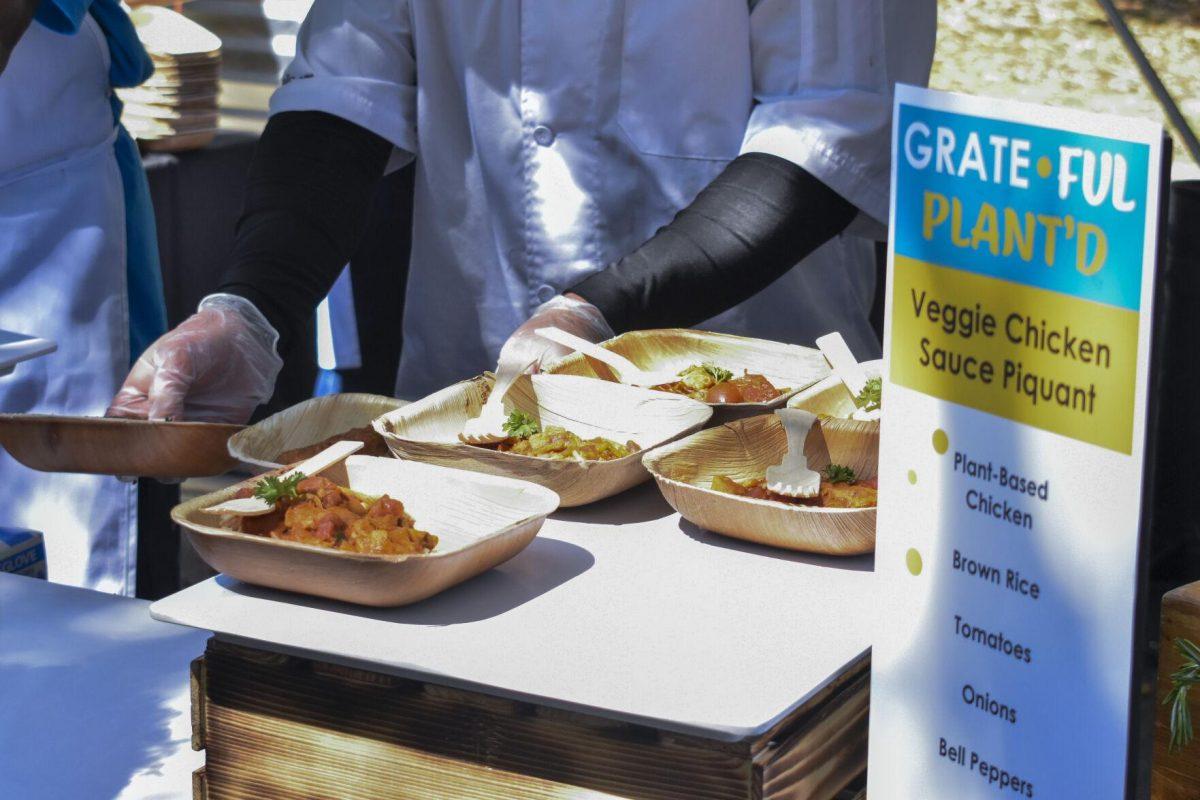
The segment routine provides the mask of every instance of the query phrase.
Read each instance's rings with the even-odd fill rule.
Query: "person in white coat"
[[[102,415],[134,358],[167,329],[149,191],[135,143],[119,124],[120,106],[112,87],[140,85],[152,72],[152,64],[119,0],[9,0],[0,11],[0,328],[32,332],[57,341],[57,353],[20,365],[14,374],[0,379],[0,411],[95,416]],[[43,531],[50,580],[131,595],[135,590],[137,489],[112,477],[40,473],[26,468],[0,450],[0,523]]]
[[[875,279],[870,243],[851,234],[856,230],[880,233],[887,214],[891,102],[895,82],[924,83],[931,64],[936,24],[935,0],[506,0],[454,3],[367,0],[316,0],[298,38],[296,55],[271,103],[272,115],[253,167],[233,262],[220,293],[238,312],[194,319],[147,352],[114,402],[114,413],[192,415],[219,402],[230,405],[229,419],[243,418],[269,393],[274,374],[229,349],[228,337],[258,329],[263,346],[286,348],[351,252],[370,191],[384,168],[417,159],[413,241],[397,395],[417,397],[493,365],[508,336],[538,309],[592,339],[649,322],[697,323],[727,309],[707,326],[798,343],[837,328],[863,357],[879,350],[866,318]],[[756,273],[758,245],[713,273],[700,247],[693,281],[636,276],[635,261],[657,270],[649,251],[630,259],[710,189],[709,210],[761,182],[797,203],[770,232],[772,269]],[[624,276],[625,287],[592,285],[602,304],[576,290],[599,273]],[[776,198],[764,195],[742,210],[749,216],[769,215]],[[676,278],[690,269],[682,262],[670,266]],[[675,286],[671,298],[648,289]]]

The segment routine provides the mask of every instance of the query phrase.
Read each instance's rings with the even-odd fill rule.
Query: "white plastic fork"
[[[346,440],[334,443],[327,448],[279,475],[279,479],[286,479],[300,472],[309,477],[316,475],[343,460],[364,446],[363,442]],[[257,497],[248,497],[229,500],[205,509],[207,513],[228,514],[238,516],[261,516],[275,509],[275,505]]]
[[[535,331],[539,336],[572,349],[609,366],[615,373],[620,383],[636,386],[649,387],[675,382],[679,380],[678,374],[670,371],[651,371],[643,370],[619,354],[560,329],[546,326]]]
[[[815,414],[799,409],[783,408],[775,412],[782,422],[787,438],[788,448],[781,463],[767,468],[766,473],[766,486],[768,490],[786,496],[801,498],[816,497],[819,493],[821,476],[819,472],[809,469],[805,452],[805,442],[810,431],[817,418]]]
[[[834,373],[843,383],[852,396],[857,399],[865,387],[868,379],[867,373],[856,360],[840,333],[834,332],[815,339],[819,349],[829,363]],[[879,410],[867,411],[857,408],[852,415],[853,420],[874,420],[880,417]]]
[[[506,362],[502,360],[498,365],[491,392],[478,416],[467,421],[458,436],[464,444],[491,444],[501,442],[510,437],[502,428],[506,419],[503,402],[505,396],[517,379],[537,362],[531,361],[526,363]]]

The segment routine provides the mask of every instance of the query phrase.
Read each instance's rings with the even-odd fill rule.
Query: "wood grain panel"
[[[191,745],[193,750],[198,751],[205,749],[206,690],[205,679],[206,663],[204,657],[198,657],[189,664],[189,694],[191,718]]]
[[[472,796],[437,793],[438,779],[456,762],[476,780],[477,767],[532,776],[550,784],[566,784],[612,795],[669,800],[746,797],[750,774],[746,752],[741,757],[679,740],[664,741],[655,730],[627,724],[610,729],[582,729],[562,719],[540,714],[539,707],[390,677],[346,669],[329,670],[302,659],[264,664],[238,657],[237,648],[215,642],[208,652],[207,766],[211,798],[247,797],[251,794],[223,794],[228,786],[248,793],[275,774],[304,773],[295,797],[360,796],[348,790],[350,780],[370,798]],[[410,776],[416,782],[402,793],[387,794],[397,775]],[[565,796],[554,790],[547,797]]]
[[[1182,637],[1200,644],[1200,581],[1178,588],[1164,595],[1161,610],[1161,634],[1156,694],[1157,700],[1151,785],[1151,800],[1195,800],[1200,797],[1200,739],[1174,754],[1170,751],[1169,707],[1161,703],[1171,689],[1170,675],[1181,666],[1181,658],[1174,648],[1174,639]],[[1194,696],[1191,705],[1194,719],[1200,717],[1200,696]]]
[[[287,656],[269,655],[211,639],[205,658],[205,786],[210,800],[323,798],[431,800],[435,798],[645,798],[649,800],[756,800],[761,797],[830,799],[863,769],[861,749],[865,747],[865,679],[862,671],[818,710],[781,727],[772,740],[720,743],[420,682]],[[807,794],[785,791],[795,781]],[[762,793],[764,775],[770,794]]]
[[[201,693],[193,708],[206,752],[206,766],[193,783],[197,798],[216,800],[345,798],[355,800],[472,798],[704,800],[831,800],[865,767],[867,693],[865,656],[809,705],[758,740],[719,742],[378,673],[255,650],[211,639],[202,664],[193,668],[193,684]]]
[[[862,675],[833,703],[828,703],[788,737],[774,747],[771,757],[755,759],[761,764],[764,800],[803,800],[833,797],[866,767],[869,702],[869,676]]]

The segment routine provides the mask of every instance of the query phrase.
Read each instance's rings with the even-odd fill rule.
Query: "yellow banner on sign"
[[[1138,312],[896,255],[894,275],[890,380],[903,386],[1005,418],[1127,454],[1131,453],[1138,333]]]

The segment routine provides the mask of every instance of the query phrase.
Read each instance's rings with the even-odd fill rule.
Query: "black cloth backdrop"
[[[1160,267],[1159,280],[1166,284],[1159,296],[1166,301],[1159,313],[1167,315],[1159,345],[1164,384],[1157,406],[1160,437],[1152,454],[1155,472],[1153,496],[1146,499],[1155,506],[1151,534],[1150,593],[1151,628],[1157,631],[1159,602],[1163,592],[1200,579],[1200,493],[1197,489],[1197,471],[1192,447],[1200,441],[1200,416],[1195,409],[1200,392],[1200,368],[1196,359],[1200,346],[1200,181],[1178,181],[1171,185],[1165,262]]]

